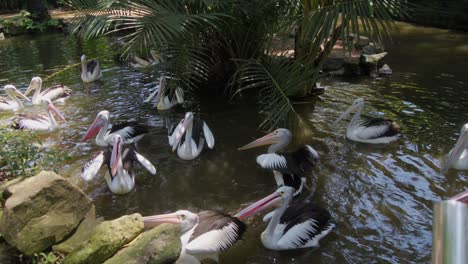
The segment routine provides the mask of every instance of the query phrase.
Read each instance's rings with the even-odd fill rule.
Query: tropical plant
[[[133,54],[148,55],[149,50],[154,49],[168,56],[166,62],[157,69],[169,71],[180,77],[181,87],[192,88],[202,87],[203,82],[212,79],[223,81],[234,95],[238,95],[249,89],[257,89],[259,101],[266,119],[261,126],[268,129],[284,124],[295,111],[290,97],[307,95],[312,89],[325,59],[339,38],[347,45],[348,36],[353,32],[358,37],[363,34],[379,42],[389,34],[393,18],[403,13],[399,0],[153,0],[65,0],[68,5],[79,10],[79,14],[74,20],[74,34],[87,38],[116,33],[124,41],[123,54],[126,58]],[[287,39],[291,32],[294,36],[293,45],[294,56],[276,45],[277,41]]]

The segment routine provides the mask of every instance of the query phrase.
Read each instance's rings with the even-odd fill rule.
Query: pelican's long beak
[[[66,120],[62,113],[50,102],[48,105],[49,112],[50,111],[51,111],[55,113],[62,121],[66,122]]]
[[[175,131],[176,135],[174,142],[174,143],[172,146],[172,151],[175,151],[177,148],[180,142],[182,137],[185,133],[190,123],[191,119],[186,117],[185,117],[181,127],[180,128],[180,129]]]
[[[151,228],[163,223],[181,224],[181,220],[179,218],[176,213],[171,213],[167,214],[155,215],[151,216],[143,217],[144,227],[147,228]]]
[[[335,125],[350,114],[356,107],[356,105],[352,104],[354,105],[352,105],[343,113],[339,116],[337,120],[332,123],[334,125]]]
[[[275,206],[282,202],[283,197],[276,192],[274,192],[274,193],[262,199],[247,207],[243,209],[234,216],[238,218],[241,220],[257,212],[259,212],[270,207]]]
[[[153,97],[158,93],[159,93],[160,89],[160,86],[157,86],[154,92],[153,92],[147,97],[148,98],[144,100],[144,103],[146,103],[150,102]]]
[[[441,173],[444,174],[448,171],[453,162],[457,159],[466,148],[466,146],[468,142],[468,134],[465,134],[460,136],[455,145],[455,146],[451,152],[449,157],[447,161],[442,169]]]
[[[110,164],[111,168],[111,173],[113,177],[117,174],[118,166],[120,160],[120,156],[121,150],[120,152],[121,144],[121,140],[119,136],[118,138],[114,138],[114,142],[112,151],[111,156]]]
[[[98,116],[93,122],[91,126],[88,129],[85,135],[81,141],[80,143],[85,142],[96,135],[104,124],[104,120]]]
[[[26,94],[23,94],[19,91],[15,89],[14,92],[15,95],[20,97],[30,102],[32,101],[27,97],[26,98]]]
[[[270,145],[275,144],[279,142],[279,139],[276,133],[274,132],[272,132],[246,145],[239,148],[237,149],[240,150],[244,150],[252,148],[266,145]]]

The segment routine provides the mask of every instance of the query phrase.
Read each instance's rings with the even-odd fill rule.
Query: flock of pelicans
[[[217,211],[204,211],[197,214],[186,210],[180,210],[173,213],[144,217],[145,227],[153,227],[162,223],[171,223],[180,225],[182,248],[180,263],[199,263],[202,259],[211,258],[218,262],[218,254],[228,249],[238,241],[246,230],[246,226],[242,220],[261,211],[272,207],[277,208],[262,218],[268,224],[261,236],[261,241],[266,248],[273,250],[283,250],[312,247],[317,247],[320,239],[328,234],[335,226],[328,211],[306,198],[304,187],[307,176],[319,160],[319,155],[311,146],[305,145],[291,152],[284,152],[292,139],[292,134],[288,129],[280,128],[240,148],[244,150],[265,145],[269,146],[266,154],[258,156],[256,160],[261,167],[272,171],[278,189],[270,195],[248,206],[233,216]],[[152,174],[156,174],[156,168],[144,157],[136,151],[136,144],[148,131],[146,126],[135,121],[129,121],[110,124],[110,112],[100,111],[83,138],[84,143],[95,136],[95,143],[104,148],[82,168],[81,177],[86,180],[92,179],[104,164],[108,167],[104,177],[109,188],[114,194],[126,194],[134,188],[135,182],[133,164],[137,161]],[[0,97],[0,110],[11,110],[15,111],[24,107],[20,99],[24,99],[35,105],[43,105],[47,115],[35,114],[19,114],[14,120],[13,128],[46,132],[52,131],[58,127],[54,114],[60,119],[65,121],[64,117],[53,103],[61,102],[71,95],[71,90],[63,86],[54,86],[42,91],[42,79],[35,76],[24,94],[12,85],[6,85],[4,89],[9,98]],[[199,156],[205,145],[212,149],[215,143],[213,133],[204,121],[194,117],[193,112],[187,112],[184,118],[175,126],[169,129],[168,143],[181,159],[191,160]],[[364,107],[364,99],[358,98],[333,124],[337,123],[356,110],[347,128],[347,138],[354,141],[372,144],[387,144],[400,138],[400,126],[390,120],[379,118],[360,120],[360,116]],[[458,140],[442,170],[443,174],[450,168],[468,170],[468,123],[463,126]],[[183,91],[178,87],[172,90],[166,88],[166,79],[171,77],[161,77],[156,90],[146,101],[156,96],[158,109],[166,110],[183,101]],[[83,54],[81,79],[85,82],[92,82],[102,77],[98,60],[87,61]],[[158,58],[154,53],[152,61],[137,59],[135,63],[143,67],[155,62]],[[34,90],[32,99],[25,97]]]

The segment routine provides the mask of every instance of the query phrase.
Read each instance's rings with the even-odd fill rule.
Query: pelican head
[[[273,193],[245,208],[238,212],[235,216],[241,220],[247,217],[256,213],[264,210],[271,207],[281,207],[290,202],[295,192],[294,188],[287,186],[282,186]]]
[[[115,176],[117,173],[119,162],[121,159],[121,153],[122,141],[121,136],[117,134],[113,138],[114,143],[113,146],[110,163],[111,171],[112,176]]]
[[[179,224],[181,228],[181,232],[184,233],[191,229],[191,228],[197,224],[198,220],[198,215],[187,210],[179,210],[173,213],[165,214],[143,217],[144,225],[145,228],[150,228],[158,225],[164,223]]]
[[[103,127],[108,124],[109,120],[110,113],[106,110],[102,110],[104,111],[100,111],[92,124],[88,129],[84,137],[81,141],[81,142],[85,142],[96,135],[102,127]]]
[[[349,108],[342,114],[341,114],[337,120],[333,122],[333,125],[335,125],[339,122],[344,118],[350,114],[353,110],[358,109],[364,107],[365,102],[363,98],[357,98]]]
[[[279,128],[274,131],[246,145],[239,148],[237,149],[240,150],[244,150],[256,147],[267,145],[281,145],[280,148],[287,146],[291,141],[292,139],[292,133],[287,129],[283,128]]]
[[[66,120],[62,113],[57,109],[51,101],[51,100],[43,98],[44,99],[41,99],[42,104],[46,107],[47,111],[56,114],[62,121],[66,122]]]
[[[187,112],[183,120],[181,128],[179,131],[180,133],[177,134],[173,145],[172,151],[176,151],[175,150],[179,144],[182,137],[188,129],[191,129],[193,125],[194,116],[192,112]]]
[[[24,94],[25,96],[29,94],[32,90],[36,89],[40,89],[42,86],[42,79],[39,77],[33,77],[25,93]]]
[[[86,57],[83,53],[83,55],[80,56],[82,57],[80,57],[82,62],[86,61]]]
[[[449,155],[449,157],[442,170],[443,174],[447,172],[448,170],[452,165],[468,147],[468,123],[461,127],[460,135],[454,147]]]
[[[4,89],[6,94],[8,94],[10,96],[14,97],[18,96],[22,98],[27,100],[28,101],[32,101],[23,94],[13,85],[5,85]]]

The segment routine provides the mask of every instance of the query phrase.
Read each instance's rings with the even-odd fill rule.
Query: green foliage
[[[18,15],[11,18],[3,19],[0,18],[0,24],[2,24],[7,33],[13,34],[13,28],[22,28],[27,30],[31,32],[37,31],[42,32],[52,28],[56,28],[60,26],[60,22],[56,19],[51,19],[47,21],[43,22],[37,22],[32,19],[31,13],[25,10],[21,10]]]
[[[32,176],[43,170],[52,170],[57,172],[58,168],[58,162],[65,159],[70,159],[70,157],[53,149],[46,148],[37,143],[39,141],[38,136],[29,131],[18,131],[5,128],[0,128],[0,144],[3,148],[0,148],[0,173],[1,179],[9,178],[19,176]]]
[[[62,254],[61,253],[52,251],[52,252],[47,253],[47,254],[43,252],[34,254],[31,260],[32,264],[59,264],[63,263],[64,257],[66,257]]]

